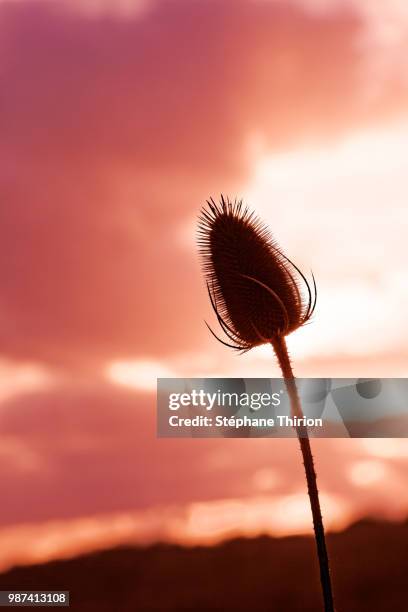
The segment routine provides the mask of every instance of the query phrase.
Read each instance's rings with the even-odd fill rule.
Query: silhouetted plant
[[[317,292],[313,275],[313,290],[299,268],[284,255],[272,237],[267,227],[240,200],[232,202],[221,195],[221,202],[217,205],[212,198],[202,210],[199,220],[198,240],[209,296],[218,321],[229,342],[220,339],[209,327],[211,333],[223,344],[238,351],[245,352],[256,346],[266,343],[271,344],[277,357],[290,398],[292,415],[302,419],[303,414],[296,384],[287,348],[285,337],[309,321],[315,309]],[[329,612],[334,611],[329,565],[312,452],[306,427],[297,426],[296,431],[300,445],[304,463],[320,568],[320,574],[325,610]]]

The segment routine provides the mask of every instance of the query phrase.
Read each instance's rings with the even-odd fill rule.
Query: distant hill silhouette
[[[80,612],[213,611],[238,611],[317,612],[321,610],[318,570],[313,538],[306,537],[269,538],[265,536],[254,539],[236,539],[214,547],[185,548],[164,544],[143,548],[120,548],[79,557],[71,560],[55,561],[42,565],[17,568],[0,575],[0,589],[71,590],[71,609]],[[397,524],[363,521],[338,534],[329,534],[328,541],[332,562],[333,578],[338,612],[396,612],[408,609],[408,522]]]

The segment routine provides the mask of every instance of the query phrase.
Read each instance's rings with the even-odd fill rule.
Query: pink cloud
[[[307,496],[297,440],[246,439],[155,439],[155,411],[153,395],[127,392],[96,382],[84,386],[72,385],[7,400],[1,408],[0,475],[4,500],[0,520],[0,534],[3,544],[0,560],[0,569],[15,563],[31,563],[130,542],[175,541],[189,544],[215,542],[233,535],[253,535],[263,532],[279,535],[308,531],[311,527]],[[382,445],[379,440],[317,440],[313,441],[325,521],[330,528],[339,529],[363,515],[401,519],[408,511],[408,497],[405,484],[408,455],[402,442]]]
[[[95,384],[65,386],[58,389],[34,393],[8,400],[1,405],[0,476],[3,494],[7,502],[2,508],[0,522],[2,526],[113,513],[163,506],[167,507],[225,499],[250,499],[264,493],[278,497],[306,493],[297,440],[243,439],[156,439],[155,399],[153,395],[128,392],[96,381]],[[349,476],[353,462],[370,459],[370,449],[355,440],[314,440],[313,446],[319,471],[319,486],[326,494],[346,498],[354,513],[362,510],[395,513],[408,509],[408,499],[403,491],[407,457],[374,457],[377,461],[386,462],[395,479],[388,478],[380,501],[370,488],[356,487]]]
[[[143,12],[122,20],[113,16],[91,17],[45,3],[0,4],[1,20],[2,137],[0,153],[4,161],[0,173],[2,200],[0,211],[2,247],[7,256],[1,260],[0,335],[3,353],[17,359],[28,358],[77,369],[125,355],[159,357],[210,345],[201,320],[207,306],[196,259],[179,239],[180,228],[192,220],[205,196],[224,190],[236,190],[250,171],[248,144],[253,135],[261,135],[269,149],[327,138],[384,114],[399,112],[400,102],[393,99],[400,82],[390,81],[373,103],[360,96],[365,86],[359,69],[360,53],[355,43],[363,25],[350,10],[315,14],[294,5],[237,1],[191,3],[180,0],[170,3],[159,1]]]
[[[268,481],[277,499],[305,491],[296,440],[156,440],[153,396],[122,391],[94,377],[109,362],[128,358],[183,363],[180,354],[197,352],[209,356],[210,366],[217,370],[216,350],[201,321],[210,310],[191,243],[183,242],[183,230],[190,227],[203,199],[222,190],[238,192],[251,172],[251,144],[258,136],[268,152],[326,141],[359,127],[384,121],[403,112],[407,99],[406,87],[398,70],[385,80],[374,97],[367,96],[367,76],[362,68],[372,50],[357,45],[365,25],[352,10],[311,14],[299,6],[273,2],[160,0],[144,12],[125,18],[89,16],[45,2],[0,3],[1,155],[0,182],[0,237],[3,253],[0,263],[0,341],[4,357],[43,363],[46,372],[62,365],[68,372],[66,386],[7,399],[1,404],[0,475],[4,499],[0,523],[6,530],[20,523],[41,524],[57,517],[61,522],[159,507],[186,509],[188,505],[236,499],[247,505]],[[349,477],[352,462],[368,455],[355,441],[317,441],[314,445],[319,467],[319,484],[326,494],[351,499],[354,513],[406,509],[400,476],[406,469],[406,458],[386,459],[395,473],[386,497],[354,486]],[[329,366],[344,374],[383,366],[369,359],[334,357]],[[316,359],[298,367],[308,374],[325,373],[328,361]],[[390,354],[387,367],[403,368],[400,358]],[[233,358],[220,351],[223,366]]]
[[[267,450],[255,449],[251,458],[245,460],[239,449],[245,444],[246,440],[168,440],[155,438],[155,397],[149,394],[143,395],[119,390],[114,387],[97,383],[93,386],[77,387],[68,386],[44,393],[28,394],[3,403],[1,416],[2,428],[1,438],[3,451],[0,472],[3,489],[8,501],[1,514],[1,524],[49,519],[53,517],[72,517],[99,512],[114,512],[160,504],[185,503],[190,500],[201,500],[240,494],[246,490],[245,482],[251,479],[253,470],[262,463]],[[287,457],[277,457],[274,467],[282,469],[290,456],[298,453],[294,444]],[[274,448],[285,447],[285,441],[279,441]],[[229,482],[225,483],[225,474],[229,474]]]

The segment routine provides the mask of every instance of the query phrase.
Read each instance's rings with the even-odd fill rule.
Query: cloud
[[[7,503],[3,505],[0,518],[0,535],[4,544],[0,556],[0,569],[16,563],[32,563],[130,542],[145,543],[160,540],[188,543],[209,543],[238,534],[250,536],[264,531],[276,535],[308,531],[311,527],[301,456],[296,439],[156,439],[155,399],[152,393],[135,392],[96,381],[82,385],[70,383],[43,391],[29,393],[3,401],[0,412],[0,474],[3,496]],[[405,478],[408,455],[398,441],[316,440],[313,445],[326,524],[335,530],[362,516],[370,515],[398,519],[404,517],[408,508]],[[368,465],[371,484],[375,477],[376,486],[360,486],[355,478],[366,478]]]
[[[179,373],[228,370],[233,358],[216,349],[201,321],[209,309],[193,247],[193,221],[204,198],[221,191],[242,192],[261,156],[275,160],[283,151],[323,145],[367,125],[384,123],[406,112],[407,86],[398,57],[405,57],[392,41],[390,54],[378,18],[373,27],[352,4],[338,3],[333,10],[310,10],[311,2],[280,2],[160,0],[146,4],[141,12],[81,11],[65,3],[19,1],[0,3],[0,237],[3,254],[0,263],[0,343],[4,358],[0,374],[7,379],[0,408],[0,476],[5,504],[1,512],[2,537],[8,544],[0,565],[24,558],[21,547],[32,541],[33,559],[78,550],[122,541],[138,525],[158,533],[159,521],[179,528],[179,517],[194,519],[186,527],[200,529],[199,518],[211,511],[217,531],[217,516],[229,508],[250,517],[264,483],[280,508],[306,493],[296,440],[176,440],[155,439],[154,396],[141,391],[156,364]],[[373,491],[354,488],[350,506],[354,513],[375,511],[397,517],[407,506],[401,475],[406,468],[406,455],[399,449],[359,445],[358,441],[317,440],[314,447],[319,470],[319,484],[329,500],[349,498],[354,462],[372,456],[395,463],[387,491],[378,499]],[[310,376],[318,372],[368,375],[385,367],[377,355],[318,357],[298,369]],[[252,366],[259,375],[273,373],[273,364],[253,355],[234,365],[234,375],[246,375]],[[383,358],[390,376],[407,362],[394,352]],[[137,387],[138,393],[95,379],[95,372],[108,373],[115,382]],[[308,201],[311,224],[319,214],[311,192]],[[267,503],[258,510],[261,523],[271,510]],[[89,2],[86,7],[108,7],[109,2]],[[271,218],[278,212],[274,202],[267,211]],[[344,211],[341,200],[332,207]]]
[[[144,508],[157,505],[170,505],[243,494],[252,480],[253,470],[262,467],[265,455],[270,460],[270,452],[261,441],[251,458],[244,458],[242,447],[248,447],[248,440],[176,440],[156,438],[155,398],[153,394],[130,391],[96,381],[82,385],[69,383],[45,392],[29,393],[4,401],[1,407],[0,476],[4,493],[8,501],[1,514],[0,524],[49,520],[53,518],[71,518],[98,513],[122,512],[130,508]],[[283,440],[274,445],[277,454],[275,468],[282,469],[291,455],[297,455],[296,444]],[[278,448],[288,448],[285,459],[278,454]],[[300,466],[295,481],[302,481]],[[288,485],[276,487],[278,493]],[[292,474],[290,487],[294,482]]]
[[[134,358],[155,359],[210,346],[201,320],[208,307],[191,243],[180,239],[182,228],[190,227],[203,199],[222,190],[237,190],[251,171],[253,146],[276,150],[334,136],[358,124],[399,109],[400,102],[391,104],[396,84],[390,81],[373,104],[361,95],[366,85],[360,71],[361,52],[355,43],[364,26],[351,9],[316,14],[294,4],[236,1],[191,3],[158,1],[125,18],[112,15],[86,15],[47,3],[1,3],[1,36],[2,124],[0,184],[1,193],[0,220],[2,248],[7,255],[1,262],[0,337],[3,352],[14,359],[30,359],[74,368],[93,367],[108,360]]]
[[[12,398],[1,403],[0,476],[3,494],[8,503],[2,508],[0,524],[4,527],[21,523],[35,523],[57,519],[65,520],[102,514],[119,513],[155,507],[183,507],[188,504],[259,496],[260,492],[255,475],[267,468],[274,473],[273,487],[267,493],[277,497],[306,494],[300,453],[296,440],[244,439],[156,439],[155,399],[153,394],[136,392],[95,381],[87,384],[66,384],[60,387]],[[349,475],[353,464],[371,457],[372,449],[356,440],[321,440],[312,442],[319,471],[319,487],[329,496],[349,497],[350,482]],[[388,508],[390,514],[405,511],[408,505],[401,493],[394,495],[403,485],[407,458],[401,455],[387,459],[396,478],[389,484],[389,495],[385,493],[381,509]],[[353,490],[352,509],[357,513],[363,506],[368,512],[379,505],[370,490]]]
[[[210,545],[235,536],[253,537],[265,534],[280,536],[311,532],[310,510],[306,496],[293,495],[280,498],[264,496],[252,499],[225,499],[197,504],[188,504],[183,507],[159,507],[138,511],[89,516],[73,519],[48,521],[37,524],[24,524],[0,529],[0,535],[3,545],[0,551],[0,571],[15,565],[43,563],[53,559],[69,558],[89,552],[130,544],[142,545],[165,541],[187,545]],[[347,526],[351,517],[346,503],[340,497],[324,496],[322,501],[330,511],[327,517],[326,527],[331,530],[338,530]]]

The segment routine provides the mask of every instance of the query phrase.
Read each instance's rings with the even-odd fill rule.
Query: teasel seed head
[[[280,337],[286,336],[309,321],[315,309],[317,292],[313,275],[313,290],[304,275],[295,264],[284,255],[271,235],[267,226],[239,200],[232,201],[222,196],[218,204],[211,197],[200,213],[198,231],[198,243],[209,296],[220,326],[230,342],[220,339],[207,324],[211,332],[220,342],[239,351],[247,351],[260,344],[275,342]]]

